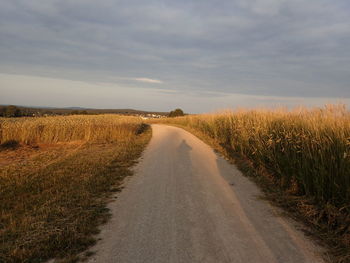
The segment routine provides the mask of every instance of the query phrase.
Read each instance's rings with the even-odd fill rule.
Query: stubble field
[[[101,115],[97,116],[78,116],[0,119],[0,245],[0,262],[43,262],[52,257],[64,258],[64,262],[73,262],[77,260],[77,254],[85,249],[96,241],[93,236],[98,232],[98,225],[107,220],[109,215],[106,204],[114,192],[120,191],[122,179],[132,174],[130,167],[134,164],[151,137],[151,131],[139,118],[114,115]]]

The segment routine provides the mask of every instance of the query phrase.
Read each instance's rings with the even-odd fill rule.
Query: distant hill
[[[13,105],[20,109],[20,110],[24,116],[43,115],[58,115],[81,114],[106,114],[110,113],[126,115],[141,115],[154,114],[159,115],[166,116],[170,113],[166,112],[146,111],[131,109],[96,109],[92,108],[74,107],[69,107],[59,108],[51,107],[31,106]],[[0,112],[1,110],[10,105],[0,105]]]
[[[90,109],[90,108],[76,107],[65,107],[60,109],[64,109],[77,110],[83,110]]]

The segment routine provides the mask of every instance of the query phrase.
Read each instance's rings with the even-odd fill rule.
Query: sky
[[[344,103],[350,107],[350,1],[346,0],[199,0],[129,0],[125,1],[111,0],[0,0],[0,104],[9,104],[35,106],[114,108],[130,108],[146,110],[168,111],[178,107],[188,112],[205,112],[234,107],[321,106],[326,103]]]

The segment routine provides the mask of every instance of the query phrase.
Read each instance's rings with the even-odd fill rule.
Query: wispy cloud
[[[139,82],[148,83],[152,83],[159,84],[163,83],[163,81],[155,79],[147,78],[135,78],[134,80],[138,81]]]
[[[321,106],[327,103],[343,103],[350,106],[350,99],[322,98],[284,97],[247,95],[217,92],[185,91],[164,89],[152,87],[149,88],[124,86],[113,83],[101,83],[81,81],[76,81],[43,77],[36,77],[25,75],[0,74],[0,104],[28,105],[29,106],[46,106],[67,107],[72,105],[84,107],[99,108],[132,108],[161,111],[168,111],[177,108],[181,108],[187,112],[194,113],[241,107],[277,107],[286,106],[291,108],[298,105]]]

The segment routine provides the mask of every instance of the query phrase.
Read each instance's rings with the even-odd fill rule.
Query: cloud
[[[243,94],[256,96],[295,97],[339,97],[350,98],[350,33],[350,3],[342,0],[250,0],[195,1],[181,0],[123,1],[101,0],[97,3],[92,0],[45,0],[0,1],[0,72],[94,82],[110,82],[116,84],[122,84],[132,92],[136,81],[139,88],[149,89],[151,84],[162,84],[162,89],[202,93],[217,92],[228,94]],[[147,78],[134,76],[152,76]]]
[[[241,0],[237,0],[238,4],[244,8],[248,9],[249,10],[254,13],[261,15],[275,15],[279,13],[284,3],[288,1],[284,0],[253,0],[249,1]]]
[[[160,80],[148,78],[135,78],[135,80],[139,82],[150,83],[151,83],[159,84],[164,83]]]

